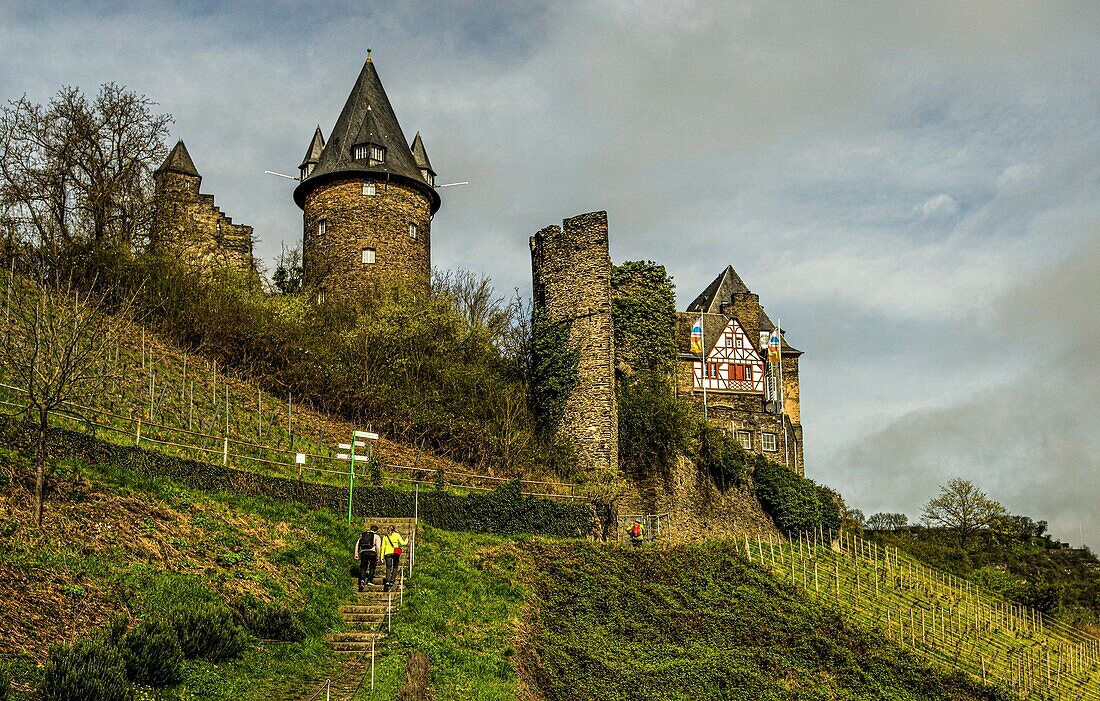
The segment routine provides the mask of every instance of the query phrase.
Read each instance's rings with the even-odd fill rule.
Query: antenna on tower
[[[451,183],[436,185],[436,189],[441,188],[454,186],[469,185],[469,181],[459,182]]]

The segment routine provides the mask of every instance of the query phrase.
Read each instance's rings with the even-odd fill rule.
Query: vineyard
[[[507,475],[475,472],[444,457],[389,440],[353,440],[353,434],[370,432],[370,423],[357,426],[310,406],[295,403],[294,396],[275,397],[205,358],[159,342],[138,325],[115,318],[114,340],[96,363],[106,389],[78,403],[68,403],[52,417],[57,425],[94,432],[98,437],[117,443],[133,444],[200,461],[221,464],[272,476],[297,478],[327,484],[348,485],[354,463],[357,480],[393,486],[429,483],[461,490],[488,491],[510,480]],[[525,494],[575,499],[574,485],[551,480],[521,480]],[[15,378],[0,376],[0,410],[15,415],[25,406],[24,391]]]
[[[833,601],[851,617],[886,634],[890,638],[918,654],[1011,691],[1015,697],[1028,700],[1067,699],[1100,699],[1100,641],[1038,612],[994,597],[965,581],[927,567],[892,548],[884,548],[849,533],[807,532],[787,541],[744,539],[746,557],[819,598]]]

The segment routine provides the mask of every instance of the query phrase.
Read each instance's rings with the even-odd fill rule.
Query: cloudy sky
[[[669,267],[684,305],[730,262],[803,350],[802,393],[808,475],[837,488],[863,511],[906,511],[913,519],[938,485],[955,476],[972,479],[1015,512],[1049,520],[1060,538],[1100,547],[1100,53],[1100,5],[1093,3],[719,3],[670,0],[608,3],[378,2],[155,3],[5,3],[0,9],[0,98],[45,100],[62,85],[95,86],[113,80],[150,96],[176,118],[172,135],[184,138],[204,179],[203,186],[235,220],[255,226],[265,259],[300,237],[300,213],[289,198],[293,183],[262,174],[265,169],[294,173],[316,124],[330,130],[369,48],[408,138],[420,129],[442,182],[469,180],[470,186],[449,188],[433,225],[434,265],[488,273],[502,289],[530,293],[528,235],[567,216],[600,208],[609,212],[614,260],[654,259]]]

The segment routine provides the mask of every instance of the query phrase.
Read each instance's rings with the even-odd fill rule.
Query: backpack
[[[370,552],[375,550],[376,542],[375,533],[372,531],[365,531],[360,535],[359,542],[360,552]]]
[[[634,523],[630,530],[630,534],[632,538],[640,538],[642,534],[641,524]]]

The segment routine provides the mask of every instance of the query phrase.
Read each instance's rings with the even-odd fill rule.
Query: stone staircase
[[[402,600],[404,577],[399,576],[391,592],[384,592],[382,584],[385,570],[384,563],[380,561],[373,581],[376,586],[365,586],[363,592],[357,592],[355,602],[340,606],[339,612],[344,625],[342,631],[327,635],[326,640],[333,650],[350,656],[369,652],[385,635],[387,616],[396,616]],[[366,518],[368,524],[378,524],[380,534],[385,536],[391,525],[395,526],[399,534],[411,543],[415,532],[415,521],[411,518]],[[407,545],[401,557],[401,573],[408,574],[409,550]],[[356,587],[353,579],[349,586]]]

